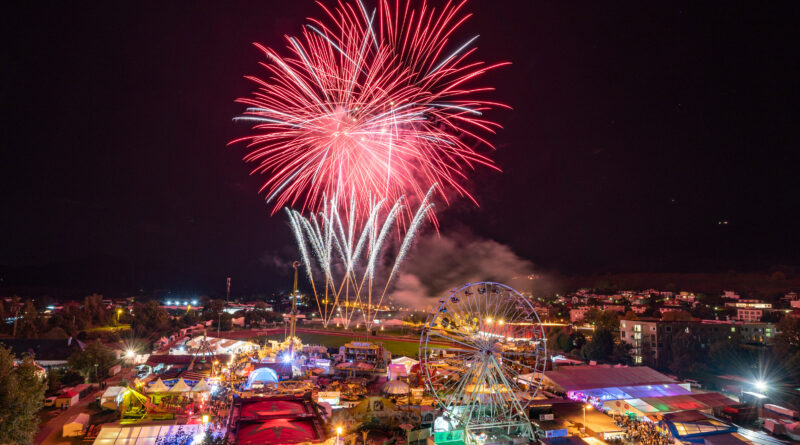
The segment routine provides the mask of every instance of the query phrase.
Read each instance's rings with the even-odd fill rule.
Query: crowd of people
[[[179,427],[175,434],[172,434],[164,436],[159,436],[156,440],[155,445],[187,445],[191,444],[194,438],[194,434],[189,432],[189,430],[185,430],[181,427]]]
[[[616,414],[612,416],[617,425],[625,429],[625,442],[630,443],[648,445],[668,445],[672,443],[671,439],[660,431],[655,424],[648,422],[641,421],[633,419],[625,415]]]

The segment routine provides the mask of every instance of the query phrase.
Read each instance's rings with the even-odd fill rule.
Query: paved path
[[[85,411],[89,403],[93,401],[102,394],[102,390],[96,390],[84,397],[75,405],[62,412],[48,421],[41,428],[35,437],[34,444],[41,444],[52,445],[59,444],[71,444],[71,439],[61,437],[63,424],[72,416]]]

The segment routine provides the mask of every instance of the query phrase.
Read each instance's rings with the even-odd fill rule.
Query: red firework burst
[[[333,10],[319,3],[326,14],[326,20],[310,20],[299,38],[287,37],[290,55],[285,57],[259,44],[254,44],[266,54],[269,78],[247,77],[259,86],[251,97],[237,100],[249,107],[237,120],[253,121],[252,134],[231,142],[247,141],[250,152],[243,159],[258,164],[252,173],[268,175],[261,191],[266,192],[268,202],[274,203],[273,211],[288,204],[315,211],[328,199],[340,204],[354,199],[360,208],[375,199],[395,200],[404,195],[420,198],[436,183],[444,199],[448,189],[474,200],[462,184],[468,170],[480,165],[496,168],[491,160],[474,149],[478,145],[493,146],[481,136],[501,126],[482,117],[486,110],[504,105],[475,97],[493,88],[466,86],[475,78],[506,63],[492,64],[471,60],[477,36],[462,43],[451,43],[454,33],[470,15],[462,11],[466,1],[448,2],[438,11],[422,0],[415,9],[385,0],[379,0],[377,8],[370,10],[360,1],[340,1]]]

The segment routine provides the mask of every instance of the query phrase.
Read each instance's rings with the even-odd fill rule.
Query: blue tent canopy
[[[279,381],[277,373],[273,369],[266,367],[253,370],[252,371],[245,385],[245,390],[250,390],[254,383],[260,383],[264,384],[269,383],[276,383]]]

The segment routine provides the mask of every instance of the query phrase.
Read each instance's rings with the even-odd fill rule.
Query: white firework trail
[[[404,197],[401,197],[390,206],[386,206],[386,200],[372,199],[362,226],[357,229],[358,206],[354,197],[350,201],[350,208],[345,210],[343,217],[336,205],[337,200],[326,201],[321,212],[306,217],[296,210],[286,208],[289,219],[316,302],[320,316],[325,327],[335,319],[346,328],[353,322],[353,316],[360,310],[366,329],[370,330],[386,296],[388,290],[417,232],[427,217],[431,216],[433,207],[431,200],[436,184],[429,189],[406,228],[402,227],[400,215],[405,211]],[[402,233],[400,246],[384,281],[379,276],[381,259],[387,255],[390,245],[386,242],[392,232]]]

